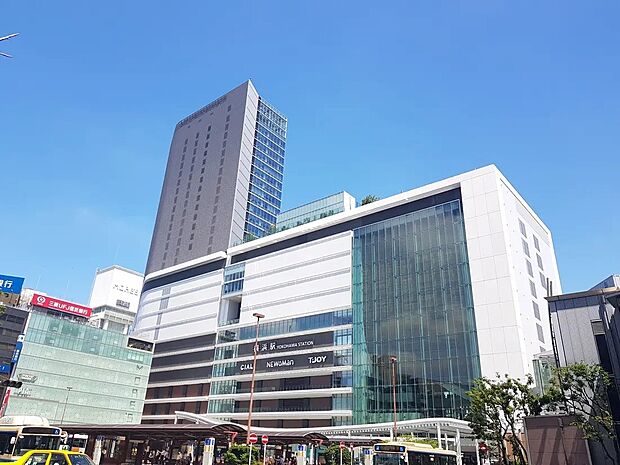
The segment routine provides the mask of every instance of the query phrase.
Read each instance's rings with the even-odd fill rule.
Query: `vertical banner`
[[[297,447],[296,456],[297,461],[297,465],[306,465],[306,450],[307,446],[303,444],[299,444]]]
[[[202,465],[213,465],[214,454],[215,446],[215,438],[205,438],[204,443],[203,456]]]

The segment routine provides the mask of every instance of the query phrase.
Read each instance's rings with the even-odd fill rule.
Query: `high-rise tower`
[[[180,121],[176,126],[170,149],[146,270],[146,274],[219,251],[249,239],[263,236],[276,222],[276,215],[280,212],[287,124],[287,119],[262,99],[251,82],[247,81],[231,91]]]

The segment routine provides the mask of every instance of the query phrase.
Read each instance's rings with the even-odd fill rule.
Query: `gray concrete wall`
[[[177,125],[171,144],[146,270],[146,274],[221,250],[225,250],[233,240],[243,236],[243,225],[240,218],[244,219],[249,177],[249,164],[251,160],[258,95],[251,83],[247,81],[223,96],[184,119]]]

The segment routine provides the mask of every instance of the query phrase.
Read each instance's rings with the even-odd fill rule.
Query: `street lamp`
[[[260,319],[265,317],[265,314],[255,313],[253,315],[256,319],[256,331],[254,349],[253,362],[251,384],[250,389],[250,393],[248,415],[247,433],[246,438],[246,444],[250,444],[249,439],[251,431],[251,421],[253,402],[253,398],[255,381],[256,365],[258,349],[259,349],[258,343],[259,333]]]
[[[60,422],[61,426],[63,423],[67,406],[69,395],[72,388],[71,386],[66,386],[67,392],[65,400],[62,414]]]
[[[393,405],[393,419],[394,423],[393,428],[393,433],[394,441],[397,441],[397,413],[396,390],[396,369],[397,357],[393,356],[390,356],[390,361],[392,368]]]

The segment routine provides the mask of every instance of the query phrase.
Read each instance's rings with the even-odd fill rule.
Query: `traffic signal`
[[[20,388],[21,388],[22,384],[23,384],[22,381],[20,381],[8,379],[9,380],[6,380],[2,381],[1,385],[5,387]]]

